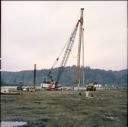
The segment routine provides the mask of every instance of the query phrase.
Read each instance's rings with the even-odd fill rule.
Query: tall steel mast
[[[79,91],[80,79],[80,60],[81,46],[82,39],[83,25],[83,14],[84,8],[81,8],[81,13],[80,18],[79,22],[80,20],[79,34],[79,39],[78,48],[77,61],[77,77],[78,89]]]

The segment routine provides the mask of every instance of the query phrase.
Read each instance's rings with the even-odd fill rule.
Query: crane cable
[[[53,69],[56,65],[59,59],[63,52],[66,48],[70,40],[70,36],[69,38],[66,42],[64,46],[60,52],[58,56],[54,62],[50,70],[47,75],[48,77],[52,77],[51,74],[51,73]],[[78,12],[76,21],[80,20],[79,19],[79,14]],[[73,30],[71,30],[74,31],[76,28],[76,24],[74,28],[73,26]],[[73,33],[73,32],[70,34],[72,35]],[[72,55],[73,57],[73,54]]]
[[[54,62],[51,68],[52,70],[54,68],[58,61],[63,52],[66,48],[66,47],[69,42],[70,38],[66,41],[66,42],[59,54],[58,56]],[[74,29],[77,27],[75,26],[72,31],[74,31]],[[70,33],[72,34],[74,32]]]
[[[72,50],[71,52],[72,58],[77,58],[77,56],[73,55]]]
[[[71,53],[72,58],[77,58],[77,56],[73,55],[72,50],[70,51]],[[76,22],[79,20],[80,14],[78,13],[77,15]]]
[[[57,77],[56,80],[56,85],[57,85],[59,81],[63,71],[64,67],[66,64],[69,57],[70,52],[74,43],[77,30],[79,24],[79,20],[78,20],[76,25],[75,26],[75,27],[72,33],[71,32],[71,36],[70,36],[68,44],[64,53],[64,55],[61,62],[60,67],[58,71]]]

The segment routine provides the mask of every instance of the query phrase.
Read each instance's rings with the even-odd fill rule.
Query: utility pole
[[[36,64],[34,64],[34,73],[33,77],[34,89],[35,89],[36,77]]]
[[[78,89],[79,91],[80,79],[80,60],[81,46],[82,39],[83,25],[83,14],[84,8],[81,8],[81,13],[79,23],[80,21],[79,35],[79,39],[78,48],[77,61],[77,77]]]

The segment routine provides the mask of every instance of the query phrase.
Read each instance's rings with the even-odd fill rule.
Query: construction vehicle
[[[77,62],[77,79],[76,77],[78,86],[79,88],[80,80],[80,56],[81,48],[81,44],[83,40],[82,41],[83,33],[83,29],[84,31],[83,24],[83,12],[84,8],[81,8],[81,13],[80,18],[77,22],[74,29],[73,28],[73,32],[72,32],[68,41],[68,44],[67,42],[63,49],[65,49],[65,50],[62,60],[60,64],[60,66],[57,73],[56,79],[53,79],[53,76],[52,71],[55,66],[57,63],[58,62],[60,55],[59,56],[59,57],[57,57],[53,65],[47,75],[47,77],[45,77],[43,82],[41,86],[46,89],[49,90],[54,89],[58,89],[58,84],[62,75],[63,71],[64,71],[64,67],[66,66],[68,59],[72,49],[75,39],[78,28],[79,24],[80,25],[79,30],[79,40],[78,47]]]
[[[89,83],[89,84],[86,89],[88,91],[96,91],[96,83]]]

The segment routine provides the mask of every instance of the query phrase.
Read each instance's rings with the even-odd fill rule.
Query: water
[[[12,88],[16,89],[18,87],[16,86],[1,86],[1,88],[6,88],[7,89]]]
[[[3,121],[0,123],[1,127],[17,127],[22,126],[27,124],[27,122],[19,121]]]

